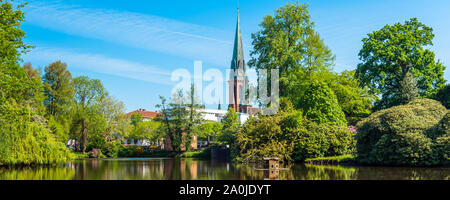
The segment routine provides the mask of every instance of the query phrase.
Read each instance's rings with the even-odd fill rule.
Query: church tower
[[[231,65],[231,69],[229,81],[229,101],[230,103],[229,108],[233,108],[237,113],[250,113],[252,109],[247,100],[248,98],[248,78],[246,70],[246,64],[244,58],[244,53],[241,32],[239,14],[239,8],[238,10],[237,25],[236,29],[236,33],[235,37],[233,55]]]

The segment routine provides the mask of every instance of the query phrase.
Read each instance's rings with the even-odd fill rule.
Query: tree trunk
[[[85,153],[86,152],[87,136],[87,129],[84,118],[82,121],[81,119],[81,123],[82,139],[82,153]]]

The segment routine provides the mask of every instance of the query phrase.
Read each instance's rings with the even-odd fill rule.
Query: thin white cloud
[[[23,56],[25,61],[29,60],[38,61],[46,63],[50,63],[55,61],[60,60],[68,64],[69,68],[76,68],[90,71],[105,74],[128,78],[138,80],[140,80],[163,85],[171,85],[174,83],[170,81],[171,72],[165,71],[157,67],[142,64],[135,62],[107,57],[102,55],[78,53],[56,48],[44,48],[40,47]]]
[[[25,7],[27,24],[28,23],[72,35],[102,40],[143,49],[167,53],[191,59],[201,60],[222,66],[228,66],[232,50],[232,41],[224,40],[220,38],[230,38],[234,34],[212,28],[186,23],[165,18],[137,13],[98,9],[84,8],[66,5],[58,1],[50,2],[36,1],[32,1]]]

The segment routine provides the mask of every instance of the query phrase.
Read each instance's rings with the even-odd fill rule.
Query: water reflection
[[[411,168],[389,167],[362,167],[340,166],[319,166],[298,164],[294,165],[288,170],[281,170],[272,172],[268,170],[258,170],[261,166],[234,164],[227,162],[221,162],[187,159],[112,159],[108,160],[82,160],[56,167],[39,167],[14,169],[0,168],[0,180],[265,180],[269,179],[282,180],[450,180],[450,168]]]

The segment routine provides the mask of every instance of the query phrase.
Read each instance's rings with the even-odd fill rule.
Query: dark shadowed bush
[[[447,84],[447,85],[439,90],[437,94],[436,94],[434,99],[438,100],[439,101],[448,109],[450,109],[450,84]]]
[[[445,123],[441,121],[447,112],[446,108],[439,102],[429,99],[418,99],[406,105],[398,106],[376,112],[366,119],[358,123],[357,128],[359,132],[357,136],[357,144],[358,160],[363,163],[369,164],[386,165],[408,165],[419,166],[442,165],[443,154],[432,149],[437,146],[437,138],[443,135],[436,132],[440,130],[436,124]],[[439,146],[444,146],[445,139],[440,139]]]

